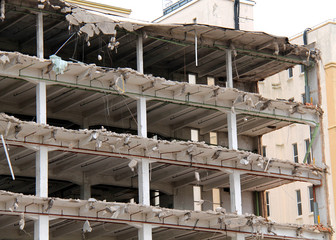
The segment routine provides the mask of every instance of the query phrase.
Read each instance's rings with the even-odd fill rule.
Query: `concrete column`
[[[37,13],[37,30],[36,28],[37,33],[36,37],[37,41],[37,57],[43,59],[44,57],[44,45],[43,28],[43,14],[44,13],[41,12]]]
[[[228,133],[228,137],[229,149],[232,149],[237,150],[238,148],[237,128],[236,114],[232,111],[231,111],[227,113],[227,117]]]
[[[149,160],[142,160],[138,165],[138,182],[139,200],[139,204],[146,205],[150,206],[150,191],[149,168]],[[147,123],[146,102],[146,98],[141,96],[137,102],[137,113],[138,131],[138,135],[142,137],[147,137]],[[137,69],[140,73],[144,73],[143,54],[143,38],[142,34],[138,36],[137,41],[136,47],[137,51]],[[149,224],[142,224],[138,231],[138,240],[152,240],[152,226]]]
[[[48,148],[41,146],[36,153],[36,196],[41,197],[48,197]],[[47,115],[46,104],[46,84],[43,82],[39,82],[36,88],[36,115],[37,123],[46,124]],[[38,216],[38,220],[34,222],[34,240],[49,240],[49,216]],[[42,12],[37,14],[37,56],[42,59],[44,57],[43,36],[43,16]]]
[[[41,197],[48,197],[48,148],[43,146],[41,146],[39,150],[36,153],[36,196]]]
[[[229,148],[232,149],[238,149],[237,130],[236,119],[236,115],[237,114],[232,111],[230,111],[227,115],[228,132],[228,136]],[[232,50],[227,49],[226,52],[226,63],[227,87],[232,88],[233,88],[232,66]]]
[[[233,84],[232,69],[232,50],[227,49],[226,52],[226,69],[227,83],[226,87],[231,88],[233,88]]]
[[[146,98],[144,97],[140,97],[137,101],[137,113],[138,131],[138,135],[142,137],[147,137],[147,121],[146,104]]]
[[[242,208],[241,191],[240,174],[238,171],[234,170],[233,173],[231,173],[229,177],[230,185],[230,198],[231,208],[231,212],[237,212],[237,214],[241,215],[242,213]]]
[[[82,185],[80,187],[80,194],[81,199],[88,200],[90,197],[91,199],[91,185],[85,173],[83,173],[83,178]]]

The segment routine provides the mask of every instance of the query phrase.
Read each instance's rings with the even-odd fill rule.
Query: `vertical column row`
[[[233,170],[229,175],[230,187],[230,198],[231,212],[235,212],[238,214],[242,214],[242,205],[241,190],[240,171]],[[228,139],[229,147],[231,149],[237,150],[238,148],[237,127],[236,118],[236,114],[232,108],[231,110],[227,112]],[[226,62],[227,88],[233,88],[232,64],[232,52],[229,48],[226,52]],[[236,233],[231,239],[238,240],[242,240],[246,238],[243,234]]]
[[[150,190],[149,167],[149,160],[143,158],[138,164],[138,184],[139,204],[150,206]],[[147,122],[146,101],[146,97],[140,97],[137,101],[137,115],[138,135],[142,137],[147,137]],[[141,33],[137,39],[136,49],[137,55],[137,69],[140,73],[144,73],[143,54],[143,37]],[[149,224],[142,224],[138,232],[138,240],[152,240],[152,226]]]
[[[48,147],[41,146],[36,154],[36,196],[41,197],[48,197]],[[37,123],[46,124],[47,120],[46,95],[46,84],[43,82],[39,82],[36,87],[36,115]],[[34,224],[34,240],[45,240],[49,239],[49,216],[38,216],[38,217]],[[37,15],[37,30],[36,28],[37,36],[36,35],[37,42],[37,57],[44,59],[43,28],[43,15],[40,11]]]

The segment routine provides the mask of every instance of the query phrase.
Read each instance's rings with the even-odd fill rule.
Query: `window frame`
[[[309,207],[310,213],[313,213],[314,211],[314,193],[313,186],[308,186],[308,191]]]
[[[292,145],[293,155],[293,159],[295,163],[298,163],[299,162],[298,147],[297,143],[293,143]]]
[[[306,163],[308,164],[311,164],[312,163],[311,150],[308,154],[306,161],[307,159]],[[309,148],[310,143],[310,139],[309,138],[304,140],[306,148],[306,154]]]
[[[265,192],[266,204],[266,216],[269,217],[270,217],[270,203],[269,192],[267,191]]]
[[[304,65],[300,65],[300,74],[304,74],[305,70],[305,66]]]
[[[262,156],[265,157],[266,157],[267,152],[266,148],[267,150],[267,146],[263,145],[262,148]]]
[[[217,132],[210,132],[209,135],[209,143],[212,145],[218,145],[218,136]],[[215,137],[215,141],[212,141],[212,139],[214,139]]]
[[[215,78],[210,76],[208,76],[207,79],[207,85],[212,86],[216,85],[215,84]]]
[[[299,189],[295,191],[296,193],[296,198],[297,212],[298,216],[302,216],[302,203],[301,190]]]
[[[213,209],[215,212],[216,208],[221,207],[221,200],[220,189],[218,188],[213,188],[212,191],[212,199]],[[218,194],[218,199],[215,199],[215,195],[216,197]],[[216,192],[218,193],[215,193]]]
[[[292,68],[288,68],[288,78],[291,79],[292,79],[294,75],[293,68],[291,67]]]

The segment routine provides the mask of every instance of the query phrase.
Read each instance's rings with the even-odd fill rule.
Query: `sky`
[[[274,35],[291,37],[309,27],[311,28],[329,19],[336,19],[336,0],[255,0],[256,4],[254,7],[254,30],[266,32]],[[93,1],[120,7],[131,9],[132,11],[131,17],[137,19],[149,21],[154,20],[162,15],[162,0],[90,0]]]

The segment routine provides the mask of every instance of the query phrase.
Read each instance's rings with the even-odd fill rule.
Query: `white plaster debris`
[[[313,236],[322,237],[321,233],[328,234],[332,232],[331,228],[318,225],[280,224],[268,221],[267,219],[251,214],[238,215],[233,213],[226,213],[225,209],[201,211],[180,210],[141,205],[132,203],[123,203],[100,201],[94,201],[95,207],[88,210],[84,207],[92,203],[88,200],[50,198],[44,198],[16,193],[0,190],[0,203],[7,203],[5,204],[0,204],[1,215],[16,215],[20,216],[19,228],[23,231],[25,223],[24,218],[41,214],[45,214],[40,210],[52,200],[53,204],[48,213],[55,219],[60,218],[76,221],[80,220],[84,221],[82,232],[85,233],[94,231],[90,225],[88,218],[96,222],[107,222],[124,223],[129,224],[143,222],[155,224],[157,226],[168,227],[172,227],[178,219],[180,229],[193,229],[197,230],[199,226],[204,231],[213,231],[217,232],[236,231],[248,232],[253,235],[257,234],[274,235],[273,230],[282,230],[282,233],[286,232],[285,236],[279,235],[285,239],[297,231],[301,232],[302,236],[309,234],[305,239],[318,239]],[[18,200],[18,208],[13,211],[9,211],[4,206],[16,199]],[[197,221],[197,226],[194,225]]]
[[[221,166],[221,159],[232,158],[232,161],[240,163],[242,167],[258,166],[259,170],[263,171],[265,168],[276,167],[281,167],[284,171],[289,168],[291,176],[294,169],[299,178],[303,171],[313,172],[316,178],[327,170],[313,165],[297,163],[271,158],[263,157],[257,154],[249,152],[237,150],[232,150],[219,146],[214,146],[208,145],[203,142],[185,141],[179,141],[175,140],[171,141],[150,139],[128,134],[119,134],[102,129],[92,130],[70,130],[59,127],[51,126],[34,122],[26,122],[0,112],[0,134],[2,134],[10,122],[10,128],[8,132],[6,141],[10,144],[12,139],[16,141],[23,139],[27,140],[24,135],[30,134],[29,138],[30,142],[40,143],[40,136],[51,136],[55,141],[53,144],[49,143],[49,147],[56,148],[61,146],[70,149],[74,148],[86,150],[107,151],[112,153],[121,154],[132,146],[133,153],[139,153],[139,158],[151,158],[153,161],[161,159],[162,154],[168,159],[170,155],[174,159],[173,155],[168,152],[179,152],[185,156],[192,155],[194,164],[201,163],[207,165],[215,164]],[[143,149],[152,149],[153,146],[157,147],[156,151],[150,151],[148,156],[144,153]],[[133,160],[129,167],[134,168],[137,162]],[[103,144],[98,148],[96,142],[98,140]],[[140,156],[140,152],[145,155]],[[244,162],[240,161],[244,158]],[[111,145],[115,146],[112,149]]]
[[[65,61],[61,59],[62,58],[55,55],[52,55],[49,57],[52,62],[52,69],[57,75],[62,74],[63,74],[66,69],[68,65],[68,62]]]
[[[232,102],[235,106],[235,110],[238,114],[240,109],[257,113],[267,110],[272,111],[276,110],[285,111],[286,113],[283,119],[294,114],[300,114],[304,115],[308,114],[321,115],[323,112],[320,107],[282,100],[273,100],[264,98],[260,94],[244,92],[233,88],[227,88],[216,86],[190,84],[185,82],[179,82],[140,73],[135,70],[128,68],[107,69],[99,67],[93,64],[67,62],[67,68],[63,75],[64,79],[59,75],[56,81],[56,76],[52,75],[48,76],[48,84],[54,77],[57,84],[71,84],[73,87],[76,82],[81,81],[81,86],[75,86],[80,87],[87,83],[90,87],[95,87],[95,83],[104,92],[117,89],[116,91],[134,97],[131,93],[143,94],[144,90],[139,91],[139,87],[150,84],[152,88],[144,88],[146,95],[160,96],[177,101],[184,100],[188,96],[190,103],[194,105],[207,103],[210,107],[215,102],[219,109],[226,102]],[[32,75],[30,80],[26,75],[27,80],[32,81],[40,76],[41,69],[44,69],[45,73],[49,73],[53,61],[46,59],[41,59],[15,52],[10,52],[0,51],[0,65],[6,66],[10,64],[13,71],[10,77],[21,77],[19,69],[36,70],[36,76]],[[10,75],[9,70],[2,73],[0,68],[0,75]],[[91,82],[91,80],[99,77],[99,82],[95,81]],[[189,95],[196,92],[197,94]],[[313,125],[310,121],[309,125]],[[136,88],[131,86],[137,86]]]

